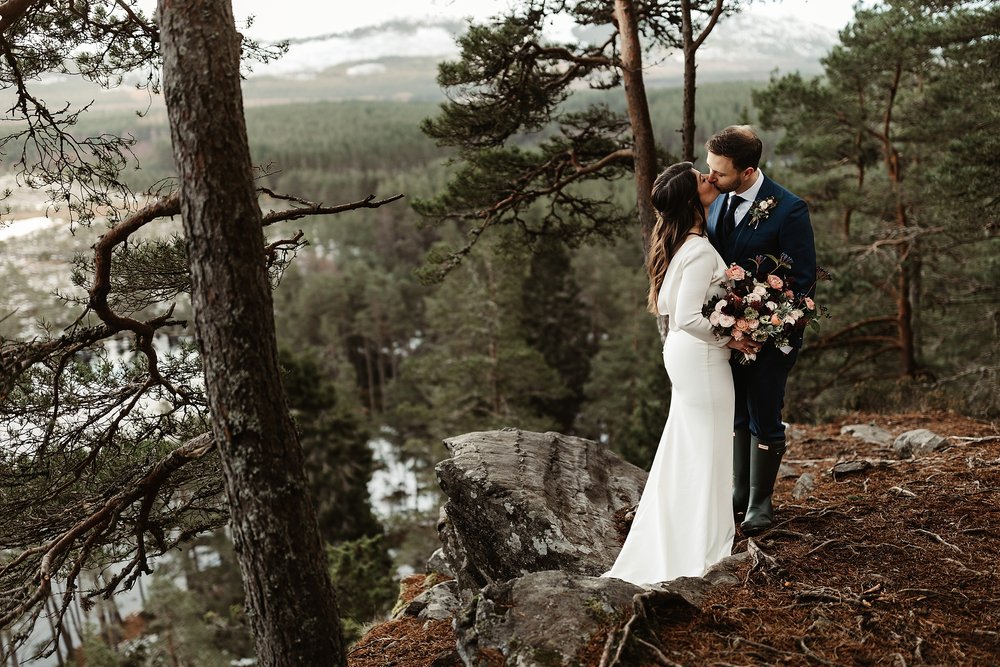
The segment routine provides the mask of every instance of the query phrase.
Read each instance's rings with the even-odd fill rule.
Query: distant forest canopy
[[[433,228],[410,208],[413,201],[435,197],[453,172],[448,153],[419,131],[420,121],[437,113],[439,105],[430,102],[344,101],[247,108],[247,123],[253,157],[264,168],[260,183],[278,192],[304,192],[327,205],[403,193],[406,199],[380,209],[284,223],[267,234],[285,238],[301,227],[309,244],[285,274],[276,292],[276,314],[282,345],[313,352],[336,383],[340,395],[367,415],[369,423],[422,462],[425,484],[432,489],[431,467],[440,455],[440,439],[458,433],[513,425],[542,430],[553,429],[601,440],[639,464],[648,463],[669,402],[669,387],[661,367],[657,329],[642,307],[645,285],[640,242],[635,233],[608,244],[570,248],[558,243],[528,244],[503,231],[488,238],[458,270],[439,285],[423,285],[414,274],[435,244],[463,234],[454,224]],[[963,352],[984,347],[965,332],[974,324],[969,310],[941,304],[928,309],[921,337],[921,373],[917,379],[901,379],[892,362],[862,345],[811,353],[810,348],[852,319],[878,318],[891,313],[879,270],[866,262],[861,239],[843,244],[841,210],[829,195],[830,184],[797,170],[795,154],[777,154],[782,130],[761,130],[765,145],[764,170],[809,199],[818,239],[820,261],[837,279],[820,286],[818,297],[834,315],[819,335],[812,334],[788,389],[786,416],[792,420],[825,419],[844,409],[918,408],[927,405],[955,408],[975,415],[997,415],[998,395],[972,373],[969,385],[944,381],[965,371]],[[132,132],[143,168],[133,174],[133,185],[146,188],[172,172],[164,117],[92,113],[80,120],[80,132]],[[759,122],[752,94],[766,85],[750,82],[698,86],[697,150],[712,131],[734,122]],[[680,89],[650,90],[649,99],[656,138],[668,157],[680,148]],[[628,179],[596,185],[628,211],[635,207]],[[614,111],[624,110],[620,95],[586,91],[573,94],[566,103],[577,106],[601,97]],[[991,241],[964,250],[988,255]],[[522,138],[527,145],[544,138],[544,133]]]

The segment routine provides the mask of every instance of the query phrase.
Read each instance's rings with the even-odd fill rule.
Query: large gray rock
[[[623,623],[629,616],[634,596],[644,592],[642,588],[617,579],[580,576],[557,571],[535,572],[510,581],[489,585],[480,592],[454,621],[459,653],[466,665],[491,664],[556,667],[586,664],[580,653],[594,638],[594,632],[607,632],[607,628]]]
[[[893,440],[891,433],[873,424],[851,424],[842,427],[840,433],[843,435],[851,435],[866,442],[887,446],[891,445]]]
[[[926,429],[917,429],[902,433],[893,443],[893,449],[901,459],[924,455],[947,446],[947,439],[940,436]]]
[[[809,473],[803,473],[797,480],[792,491],[792,495],[796,500],[800,500],[810,495],[815,487],[815,478]]]
[[[509,430],[470,433],[444,441],[452,456],[436,467],[439,485],[447,497],[438,526],[445,556],[465,600],[487,584],[504,582],[531,572],[554,570],[586,575],[598,575],[610,568],[622,544],[615,523],[615,511],[637,504],[647,476],[644,471],[628,463],[593,441],[557,434]]]
[[[596,663],[603,651],[616,658],[614,665],[654,664],[646,659],[649,645],[665,650],[655,632],[656,624],[687,620],[700,613],[703,600],[712,587],[738,584],[748,554],[744,553],[723,560],[702,577],[681,578],[652,589],[645,589],[617,579],[583,576],[554,571],[532,573],[510,581],[488,585],[454,618],[459,652],[466,665],[501,664],[522,667],[565,667]],[[641,616],[642,622],[631,624],[627,622],[634,616]]]

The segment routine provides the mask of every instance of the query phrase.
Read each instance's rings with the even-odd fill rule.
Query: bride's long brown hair
[[[647,302],[648,312],[659,314],[657,306],[658,294],[670,261],[689,232],[705,220],[705,212],[698,193],[698,177],[694,174],[692,162],[681,162],[666,168],[655,180],[651,190],[651,201],[657,212],[657,220],[651,233],[649,253],[646,264],[650,284]]]

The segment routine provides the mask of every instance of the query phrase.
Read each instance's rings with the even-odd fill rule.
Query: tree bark
[[[213,419],[213,436],[219,449],[231,517],[235,549],[241,567],[251,628],[255,639],[258,662],[262,666],[345,665],[343,641],[333,587],[328,574],[314,508],[303,467],[303,455],[280,382],[271,293],[265,270],[261,215],[254,191],[239,77],[240,36],[236,33],[230,0],[159,0],[164,85],[174,156],[180,178],[182,220],[188,246],[193,311],[204,367],[206,388]]]
[[[696,39],[693,33],[692,8],[692,0],[681,0],[682,20],[682,40],[684,59],[684,68],[682,124],[682,160],[694,162],[695,112],[696,86],[696,53],[716,24],[723,10],[723,0],[716,0],[707,24]]]
[[[682,0],[682,34],[684,63],[682,117],[682,160],[694,162],[695,109],[696,85],[696,48],[692,48],[693,42],[690,1]]]
[[[657,166],[655,144],[642,72],[641,48],[636,13],[632,0],[614,0],[614,13],[620,36],[621,67],[630,122],[633,134],[634,167],[638,213],[643,242],[644,257],[648,256],[650,236],[656,219],[650,196],[651,188],[656,176]]]
[[[903,184],[902,162],[899,151],[893,143],[891,134],[895,102],[902,74],[902,64],[897,62],[893,79],[890,86],[887,107],[884,115],[882,132],[883,154],[887,172],[895,200],[895,214],[896,226],[905,239],[899,246],[897,289],[898,344],[900,353],[900,364],[902,375],[913,378],[917,371],[915,339],[913,323],[913,293],[912,289],[914,273],[919,267],[911,253],[915,240],[906,241],[905,237],[909,224],[907,208],[903,194]]]

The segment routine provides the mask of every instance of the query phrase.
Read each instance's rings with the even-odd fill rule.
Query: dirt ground
[[[1000,426],[947,413],[885,415],[853,414],[827,425],[793,425],[789,431],[788,476],[779,480],[776,497],[776,527],[751,541],[739,536],[733,552],[752,551],[742,571],[743,584],[711,592],[700,614],[684,619],[657,618],[648,630],[657,634],[664,651],[634,660],[638,665],[881,665],[903,667],[914,665],[1000,665]],[[449,621],[424,622],[409,620],[379,624],[352,648],[350,667],[444,667],[454,664],[447,651],[454,641]],[[872,423],[895,434],[923,427],[949,439],[946,449],[915,459],[897,460],[892,450],[839,434],[842,424]],[[792,498],[793,484],[801,473],[810,473],[816,481],[813,490],[799,499]],[[834,465],[861,461],[857,471],[834,475]],[[592,663],[597,666],[601,651],[594,650]]]

